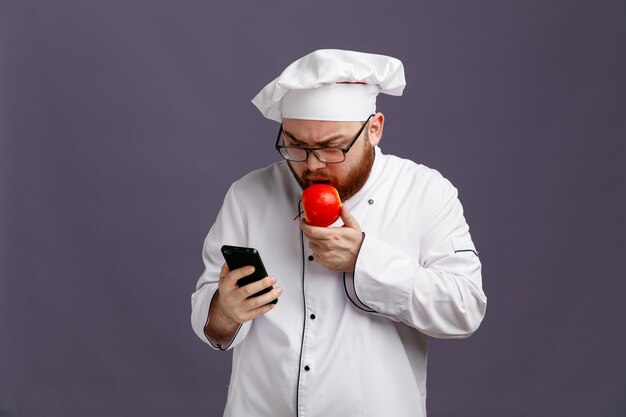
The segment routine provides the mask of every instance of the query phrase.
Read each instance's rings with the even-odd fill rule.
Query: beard
[[[316,183],[325,183],[334,186],[338,191],[341,201],[344,202],[356,194],[365,184],[371,172],[375,157],[374,147],[367,141],[365,146],[368,148],[364,154],[362,160],[352,169],[348,172],[343,180],[340,180],[331,174],[323,170],[319,170],[312,172],[307,169],[299,176],[294,170],[290,162],[287,163],[293,175],[302,188],[302,190]],[[317,181],[312,181],[313,177]]]

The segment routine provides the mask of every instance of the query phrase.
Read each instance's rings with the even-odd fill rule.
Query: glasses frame
[[[278,145],[283,131],[283,127],[281,123],[277,137],[275,147],[283,159],[294,162],[303,162],[307,161],[311,151],[320,162],[328,164],[340,163],[344,162],[346,158],[346,154],[351,148],[361,135],[367,124],[374,114],[371,114],[363,124],[351,142],[344,148],[335,147],[319,148],[313,148],[293,146]],[[344,158],[340,161],[325,161],[318,155],[317,151],[323,151],[326,150],[341,150]],[[297,149],[306,151],[306,155],[305,159],[291,159],[285,156],[281,151],[281,149]]]

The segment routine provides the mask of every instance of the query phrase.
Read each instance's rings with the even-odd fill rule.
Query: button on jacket
[[[302,191],[284,160],[250,173],[232,185],[214,224],[207,235],[203,250],[205,269],[192,296],[192,326],[199,337],[216,349],[234,349],[231,378],[224,416],[247,416],[367,416],[422,417],[426,415],[426,336],[441,338],[465,338],[477,329],[485,314],[486,301],[481,282],[481,264],[454,187],[436,171],[408,160],[383,154],[377,146],[375,160],[370,176],[362,189],[344,204],[360,224],[364,236],[353,274],[329,271],[315,260],[296,218]],[[257,248],[269,274],[276,277],[283,293],[274,309],[265,315],[243,324],[228,346],[215,346],[204,334],[211,300],[217,289],[221,266],[224,262],[219,248],[224,244]],[[342,225],[340,219],[332,227]]]

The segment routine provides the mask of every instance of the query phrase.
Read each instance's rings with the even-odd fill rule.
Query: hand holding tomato
[[[315,258],[321,265],[333,271],[353,273],[356,261],[361,245],[363,238],[359,223],[356,220],[348,211],[345,207],[341,207],[340,211],[340,215],[344,223],[343,227],[318,227],[307,223],[308,220],[301,221],[301,228],[306,237],[309,239],[309,247],[312,251]]]

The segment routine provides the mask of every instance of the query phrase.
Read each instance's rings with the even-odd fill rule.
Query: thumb
[[[342,205],[341,210],[341,218],[344,224],[344,227],[348,227],[358,231],[360,232],[361,231],[360,226],[358,222],[350,213],[345,206]]]
[[[220,274],[220,278],[224,277],[226,274],[230,272],[230,271],[226,263],[224,263],[221,268]]]

